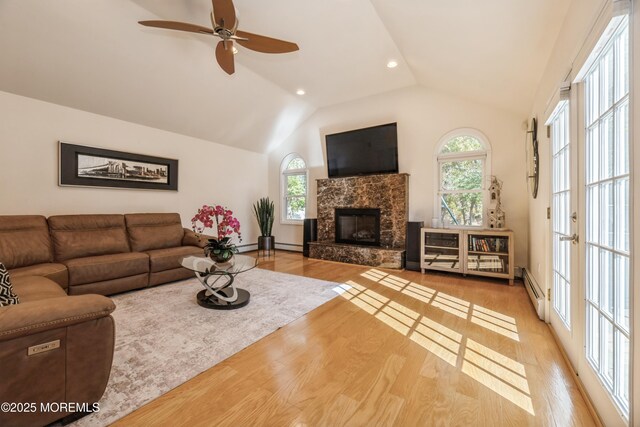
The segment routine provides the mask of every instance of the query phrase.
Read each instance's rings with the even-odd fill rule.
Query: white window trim
[[[287,192],[286,185],[288,176],[301,175],[305,175],[306,180],[305,203],[305,218],[306,216],[306,209],[308,201],[309,178],[308,167],[297,169],[285,169],[291,161],[296,158],[300,158],[304,162],[306,167],[307,164],[303,157],[297,153],[293,152],[285,156],[281,164],[280,173],[280,205],[281,203],[280,212],[280,224],[287,225],[303,225],[304,219],[289,219],[286,217],[287,211]]]
[[[433,218],[439,219],[440,223],[443,224],[443,220],[440,207],[441,193],[441,166],[444,161],[461,160],[468,160],[479,159],[483,160],[483,186],[481,191],[483,192],[483,221],[482,225],[477,226],[455,225],[449,224],[447,228],[453,229],[472,230],[487,228],[487,220],[488,216],[486,210],[489,203],[489,199],[488,188],[490,184],[492,174],[491,151],[491,145],[487,137],[479,130],[472,128],[458,128],[448,133],[441,137],[436,147],[434,158],[434,197]],[[452,139],[461,136],[470,136],[479,140],[485,149],[481,151],[473,151],[457,153],[441,153],[441,151],[448,142]],[[477,192],[477,190],[459,190],[455,191],[447,191],[447,193],[458,193]]]

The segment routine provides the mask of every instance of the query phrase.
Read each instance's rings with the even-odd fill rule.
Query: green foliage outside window
[[[286,157],[291,158],[286,165],[283,172],[284,185],[285,215],[285,220],[303,220],[305,217],[306,205],[307,183],[306,162],[300,157],[292,154]]]
[[[484,161],[480,159],[455,160],[441,162],[441,214],[442,220],[454,225],[479,226],[483,225],[483,189]],[[485,151],[482,143],[474,137],[468,136],[460,136],[452,139],[442,149],[441,153],[456,153],[480,151]]]
[[[483,177],[483,162],[479,159],[467,160],[447,162],[442,163],[441,176],[442,182],[440,187],[444,190],[481,190]]]
[[[306,166],[305,162],[299,157],[295,157],[297,158],[292,159],[287,166],[287,170],[300,169],[304,169]]]
[[[456,153],[460,152],[481,151],[485,150],[482,144],[478,139],[470,136],[459,136],[450,140],[441,151],[441,153]]]
[[[286,175],[287,195],[287,219],[304,219],[306,204],[306,195],[307,185],[306,174],[298,174],[294,175]]]
[[[449,224],[471,226],[481,226],[483,223],[483,200],[482,193],[474,192],[473,193],[445,194],[442,197],[442,215],[443,221],[449,220]]]

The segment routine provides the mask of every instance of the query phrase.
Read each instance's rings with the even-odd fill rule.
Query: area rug
[[[203,289],[196,278],[176,283],[132,292],[112,297],[117,307],[113,315],[116,322],[116,336],[114,360],[109,383],[100,404],[100,411],[89,415],[75,422],[75,426],[105,426],[117,420],[211,367],[335,297],[335,283],[257,269],[236,276],[235,286],[248,290],[251,295],[250,303],[242,308],[228,311],[206,309],[196,304],[196,293]]]

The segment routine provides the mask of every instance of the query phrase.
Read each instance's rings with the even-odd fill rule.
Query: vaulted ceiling
[[[210,0],[1,0],[0,5],[0,90],[254,151],[266,152],[287,136],[317,109],[417,84],[488,105],[511,110],[525,118],[571,0],[455,0],[447,1],[425,0],[235,0],[241,29],[299,43],[300,52],[271,56],[239,48],[235,74],[229,77],[217,66],[214,56],[215,39],[209,36],[141,27],[135,22],[150,19],[176,20],[209,26]],[[392,70],[385,65],[392,58],[400,64]],[[301,87],[307,92],[302,98],[294,93]]]

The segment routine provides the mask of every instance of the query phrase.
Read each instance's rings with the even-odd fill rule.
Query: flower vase
[[[214,262],[219,263],[225,263],[230,262],[234,255],[233,249],[227,248],[223,249],[216,249],[209,252],[209,256]]]

